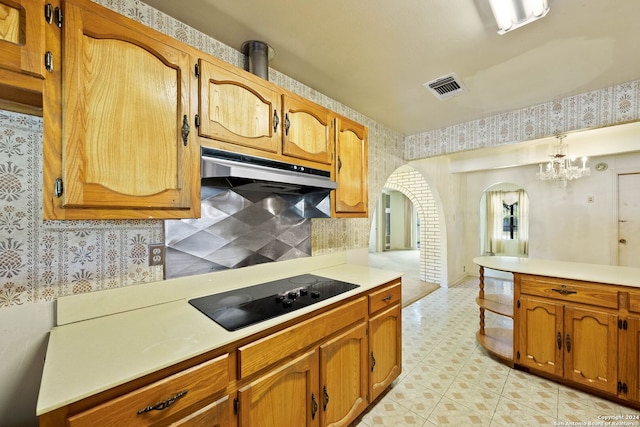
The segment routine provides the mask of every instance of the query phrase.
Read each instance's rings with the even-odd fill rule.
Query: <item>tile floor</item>
[[[492,426],[516,426],[607,425],[603,417],[614,416],[640,415],[638,411],[583,393],[547,380],[508,367],[491,358],[474,340],[479,323],[476,301],[478,280],[474,278],[452,287],[440,288],[403,309],[403,370],[401,375],[371,409],[352,424],[357,427],[382,426]],[[500,322],[502,318],[487,314],[487,327]],[[498,287],[510,287],[510,282],[495,280],[492,285]],[[640,425],[639,421],[631,421],[628,425]]]
[[[402,306],[405,307],[423,297],[439,287],[439,284],[427,282],[420,280],[420,255],[419,250],[398,250],[376,253],[369,253],[369,266],[387,270],[404,271],[402,293]]]

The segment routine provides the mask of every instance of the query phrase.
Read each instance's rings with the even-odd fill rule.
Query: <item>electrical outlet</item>
[[[165,260],[165,248],[164,244],[148,244],[149,256],[149,266],[154,266],[163,265]]]

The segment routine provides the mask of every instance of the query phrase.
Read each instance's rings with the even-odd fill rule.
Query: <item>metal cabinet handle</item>
[[[562,337],[560,332],[558,332],[557,335],[557,346],[558,350],[561,350],[562,346]]]
[[[318,409],[318,405],[314,394],[313,392],[311,396],[312,406],[312,420],[315,419],[315,414],[316,414]]]
[[[189,133],[190,133],[190,127],[188,123],[188,116],[184,114],[183,118],[182,135],[184,146],[187,146]]]
[[[326,385],[324,385],[323,390],[323,395],[324,399],[323,406],[323,411],[326,412],[326,409],[329,402],[329,396],[328,394]]]
[[[566,348],[568,353],[570,353],[571,349],[571,339],[569,334],[567,334],[566,337]]]
[[[139,415],[152,411],[156,410],[160,411],[165,409],[171,406],[178,400],[187,394],[189,390],[183,390],[172,397],[161,402],[156,404],[157,405],[148,406],[137,411],[138,416]]]
[[[388,302],[392,300],[393,296],[393,294],[392,296],[391,294],[381,299],[385,302]]]
[[[577,291],[570,290],[563,286],[560,289],[554,288],[551,289],[552,291],[557,292],[563,295],[568,295],[577,293]]]
[[[280,120],[276,110],[274,110],[274,120],[273,131],[276,132],[280,122]]]
[[[285,113],[285,135],[288,136],[288,134],[290,127],[290,121],[287,113],[286,115]]]
[[[372,351],[371,354],[371,371],[372,373],[376,364],[376,360]]]

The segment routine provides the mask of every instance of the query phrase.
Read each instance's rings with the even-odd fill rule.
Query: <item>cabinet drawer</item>
[[[632,312],[636,313],[640,313],[640,293],[629,292],[629,311]]]
[[[369,312],[373,313],[381,309],[391,306],[400,302],[401,300],[401,282],[397,282],[390,286],[384,288],[378,291],[372,292],[369,296]]]
[[[244,378],[289,356],[323,339],[345,327],[357,321],[365,318],[367,313],[367,301],[364,297],[324,313],[241,347],[238,350],[238,354],[240,378]]]
[[[90,426],[145,426],[161,421],[225,388],[229,381],[229,355],[226,354],[173,375],[80,413],[69,417],[68,422],[69,427]],[[143,410],[154,406],[159,409]]]
[[[522,294],[535,295],[550,298],[557,300],[586,304],[614,309],[618,308],[618,291],[616,287],[612,286],[574,281],[566,279],[556,279],[538,276],[530,276],[522,275],[520,282],[520,289]]]

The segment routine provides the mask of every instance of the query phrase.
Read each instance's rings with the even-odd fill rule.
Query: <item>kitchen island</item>
[[[344,253],[267,264],[105,291],[59,298],[57,306],[57,325],[51,331],[37,406],[41,425],[93,425],[107,423],[133,425],[147,425],[155,423],[221,423],[247,425],[264,414],[264,401],[284,395],[293,400],[302,395],[302,402],[290,405],[300,409],[300,419],[321,420],[321,424],[352,420],[401,373],[400,316],[401,273],[348,264]],[[231,332],[227,331],[189,304],[189,299],[306,273],[356,284],[357,288],[307,307]],[[326,387],[334,382],[345,385],[346,395],[337,387]],[[292,414],[272,414],[277,417]]]
[[[480,266],[478,305],[480,309],[480,326],[477,336],[478,343],[504,363],[625,404],[637,409],[640,405],[640,269],[627,267],[513,257],[485,256],[475,258],[473,262]],[[513,288],[511,293],[492,293],[485,290],[485,268],[513,273]],[[487,312],[498,315],[490,321],[498,327],[487,327]]]

